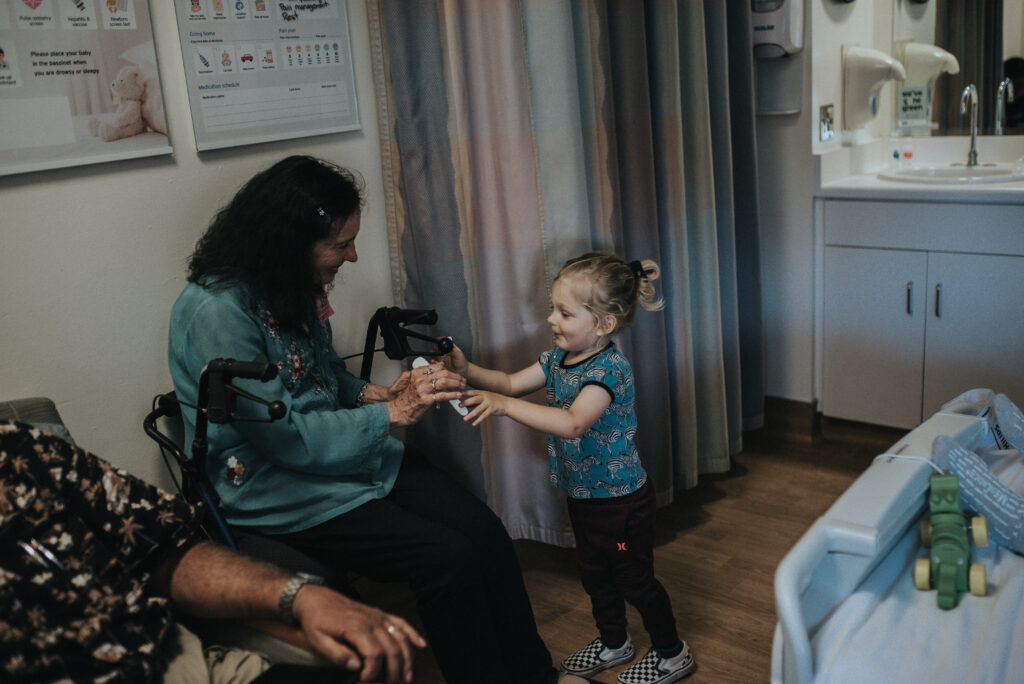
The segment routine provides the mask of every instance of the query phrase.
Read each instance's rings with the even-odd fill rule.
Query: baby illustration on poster
[[[16,52],[12,42],[5,41],[0,41],[0,99],[5,91],[10,88],[16,88],[19,84],[19,76],[18,61],[16,57]]]
[[[0,118],[0,175],[171,153],[153,38],[148,2],[142,0],[21,0],[0,3]]]

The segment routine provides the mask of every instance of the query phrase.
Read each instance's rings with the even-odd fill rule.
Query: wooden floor
[[[733,468],[726,474],[702,477],[697,487],[679,494],[672,505],[659,509],[655,556],[656,572],[670,594],[681,636],[689,643],[699,667],[687,683],[769,682],[772,639],[775,625],[773,574],[779,561],[815,519],[823,513],[879,452],[897,440],[904,432],[834,422],[814,441],[791,441],[753,432],[745,436],[745,450],[734,458]],[[588,599],[579,582],[572,550],[526,541],[516,542],[540,632],[557,663],[596,636]],[[428,650],[417,659],[415,681],[421,684],[444,684]],[[630,631],[639,655],[651,645],[634,609],[628,608]],[[415,612],[408,597],[385,608],[406,616]],[[593,676],[596,681],[611,684],[626,665]]]

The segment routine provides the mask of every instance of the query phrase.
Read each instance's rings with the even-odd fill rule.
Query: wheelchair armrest
[[[205,646],[217,645],[237,648],[262,653],[271,663],[275,663],[330,667],[335,667],[313,650],[301,628],[289,626],[279,620],[267,619],[234,620],[228,619],[197,618],[189,616],[182,620],[187,627],[198,635]]]

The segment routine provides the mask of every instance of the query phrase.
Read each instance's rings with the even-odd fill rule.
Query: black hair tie
[[[628,265],[632,271],[638,282],[646,277],[646,272],[642,265],[640,261],[636,260],[629,263]]]

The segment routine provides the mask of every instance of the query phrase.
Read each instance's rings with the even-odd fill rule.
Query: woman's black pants
[[[514,546],[500,520],[486,505],[408,447],[399,474],[390,495],[369,502],[311,529],[275,537],[331,567],[350,570],[377,582],[404,581],[410,585],[416,597],[426,637],[448,684],[529,684],[545,682],[552,674],[551,657],[539,635]]]

